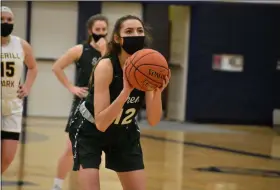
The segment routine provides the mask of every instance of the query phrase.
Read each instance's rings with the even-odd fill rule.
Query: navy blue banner
[[[273,5],[239,4],[208,4],[206,5],[199,5],[192,7],[191,35],[190,44],[188,83],[188,93],[186,118],[190,121],[227,123],[238,124],[258,124],[271,125],[273,108],[280,105],[280,90],[279,86],[280,82],[279,72],[276,72],[276,64],[280,54],[280,7]],[[212,56],[217,53],[240,54],[244,56],[244,71],[239,73],[219,72],[212,70]]]
[[[78,22],[77,43],[81,43],[85,41],[86,41],[88,35],[86,27],[87,20],[92,16],[96,14],[100,14],[101,12],[101,10],[102,2],[92,1],[78,1]]]

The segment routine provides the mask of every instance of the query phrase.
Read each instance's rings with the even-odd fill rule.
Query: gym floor
[[[148,182],[147,190],[279,190],[280,186],[280,137],[270,128],[254,126],[214,125],[182,124],[164,121],[160,125],[154,128],[147,127],[146,122],[141,122],[142,144]],[[15,160],[11,166],[2,177],[2,190],[50,190],[52,186],[58,159],[65,146],[65,136],[64,129],[67,119],[29,118],[26,121],[26,138],[25,143],[20,146]],[[100,169],[101,177],[101,190],[122,190],[121,186],[115,173],[104,168],[104,161]],[[63,190],[78,190],[77,181],[75,172],[71,172],[65,181]]]

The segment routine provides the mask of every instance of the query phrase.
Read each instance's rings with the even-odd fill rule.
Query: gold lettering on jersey
[[[14,85],[14,81],[8,80],[2,80],[1,83],[1,87],[3,87],[14,88],[15,86]]]
[[[1,61],[1,77],[14,77],[15,71],[15,62],[11,61],[9,61],[5,62]]]
[[[127,104],[134,104],[139,102],[140,101],[140,97],[138,96],[136,97],[128,97],[127,102]]]
[[[19,53],[1,53],[1,59],[21,59],[21,57]]]

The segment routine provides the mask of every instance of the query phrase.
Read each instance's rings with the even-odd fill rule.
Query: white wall
[[[34,52],[37,58],[57,58],[62,55],[65,51],[76,43],[77,36],[78,10],[77,2],[42,2],[34,1],[32,4],[32,13],[31,24],[32,22],[31,31],[31,41],[34,48]]]
[[[130,3],[118,2],[102,2],[102,14],[103,14],[108,17],[109,22],[108,39],[110,39],[114,26],[114,25],[118,18],[128,14],[137,16],[142,19],[142,4],[140,3],[136,3],[128,2]]]
[[[63,87],[53,74],[51,69],[53,62],[47,61],[38,61],[38,68],[39,72],[36,80],[31,91],[28,101],[28,116],[36,116],[59,117],[68,117],[70,112],[71,105],[73,96],[67,89]],[[71,79],[71,82],[74,82],[74,71],[76,65],[72,64],[64,70],[68,78]]]
[[[189,39],[190,17],[190,7],[186,6],[170,6],[169,11],[169,18],[172,22],[171,37],[171,46],[170,59],[170,63],[176,64],[177,66],[175,69],[171,68],[172,76],[169,84],[168,91],[168,103],[167,118],[176,120],[181,121],[185,121],[185,114],[187,90],[187,81],[188,65]]]
[[[70,48],[76,44],[77,34],[78,10],[77,2],[46,2],[32,1],[32,16],[31,20],[32,24],[31,29],[31,43],[36,58],[46,58],[51,60],[49,61],[38,61],[38,75],[34,85],[29,96],[28,103],[28,116],[66,117],[68,117],[69,114],[73,96],[63,85],[58,82],[51,69],[53,64],[55,59],[59,57]],[[73,64],[64,71],[72,82],[74,81],[75,67]]]
[[[273,112],[273,124],[276,125],[280,125],[280,109],[274,109]]]

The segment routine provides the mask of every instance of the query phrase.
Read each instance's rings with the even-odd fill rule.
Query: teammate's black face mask
[[[13,30],[13,26],[15,26],[13,24],[5,23],[1,23],[1,35],[2,37],[6,37],[10,35],[11,34]]]
[[[95,42],[97,42],[102,38],[106,37],[107,35],[108,34],[102,35],[100,34],[98,35],[94,33],[92,33],[92,36]]]
[[[138,51],[139,50],[143,49],[144,48],[145,36],[128,36],[124,37],[121,38],[123,38],[123,42],[122,47],[129,55],[131,55]]]

